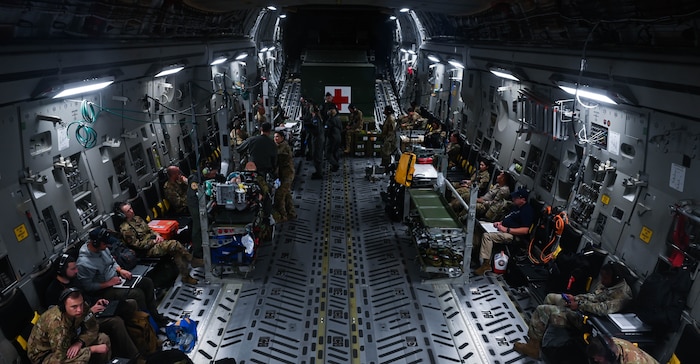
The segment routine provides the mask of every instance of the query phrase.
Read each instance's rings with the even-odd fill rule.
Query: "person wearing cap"
[[[326,147],[327,147],[326,154],[326,158],[331,166],[331,170],[334,172],[339,170],[339,155],[342,137],[342,123],[339,118],[337,109],[334,104],[329,110],[329,117],[326,124],[326,132],[327,136]]]
[[[248,139],[247,147],[249,158],[249,160],[255,163],[257,167],[257,171],[263,175],[268,174],[274,174],[277,167],[277,147],[270,134],[272,129],[270,122],[263,122],[260,128],[260,135]]]
[[[110,300],[115,299],[134,299],[137,303],[140,310],[148,311],[159,327],[165,327],[172,321],[158,311],[154,293],[154,283],[149,277],[143,276],[135,286],[129,289],[114,288],[115,285],[119,285],[123,279],[131,279],[133,275],[130,271],[124,269],[116,262],[108,248],[107,244],[108,235],[103,233],[104,228],[95,228],[89,234],[89,242],[82,245],[77,261],[78,271],[78,280],[81,287],[87,292],[95,296]]]
[[[363,115],[361,111],[356,108],[355,104],[351,103],[348,107],[350,114],[348,118],[348,123],[346,127],[346,147],[344,151],[345,155],[346,154],[350,153],[350,148],[352,144],[353,134],[354,134],[363,129]]]
[[[380,152],[381,156],[381,166],[387,167],[392,163],[391,157],[397,147],[396,144],[396,123],[392,106],[386,105],[383,112],[386,117],[386,119],[382,126],[381,135],[383,142]]]
[[[508,243],[512,242],[515,236],[527,238],[534,219],[534,213],[532,208],[528,201],[529,192],[526,188],[522,187],[511,193],[512,205],[510,212],[506,215],[502,221],[494,222],[493,225],[497,230],[496,232],[485,232],[482,238],[479,256],[483,262],[481,266],[474,271],[475,275],[482,275],[487,271],[491,269],[491,260],[493,245],[495,243]]]

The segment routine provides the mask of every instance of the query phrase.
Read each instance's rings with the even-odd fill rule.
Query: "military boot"
[[[491,270],[491,260],[489,259],[485,259],[481,266],[474,271],[474,274],[479,276],[484,275],[485,272]]]
[[[198,283],[199,281],[189,275],[189,262],[187,261],[185,256],[179,255],[174,258],[174,262],[178,268],[182,278],[182,282],[185,284],[189,284],[193,285]]]
[[[200,267],[204,267],[205,263],[203,259],[201,258],[195,258],[193,257],[190,261],[190,263],[191,267],[196,268]]]
[[[518,342],[514,343],[514,350],[519,353],[527,356],[534,359],[539,359],[540,355],[540,350],[541,340],[531,339],[527,343],[522,343]]]

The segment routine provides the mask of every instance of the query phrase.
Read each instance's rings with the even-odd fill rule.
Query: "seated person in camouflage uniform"
[[[99,331],[105,333],[110,337],[112,344],[112,349],[115,356],[126,358],[135,358],[139,356],[139,352],[133,340],[139,340],[139,337],[130,337],[125,325],[124,321],[132,316],[137,309],[137,304],[135,300],[131,299],[120,300],[115,316],[98,318],[99,327]],[[72,256],[68,254],[63,254],[60,258],[55,260],[53,267],[56,272],[56,278],[49,284],[45,293],[45,302],[48,307],[61,304],[60,299],[61,293],[70,288],[79,288],[77,278],[78,270],[76,259]],[[97,299],[84,294],[84,299],[90,306],[91,302],[95,302],[90,308],[91,313],[96,314],[104,310],[109,301],[105,299]]]
[[[148,257],[161,257],[166,255],[170,255],[178,268],[182,278],[182,282],[186,284],[196,284],[199,282],[190,276],[189,263],[194,267],[201,267],[205,265],[202,258],[194,258],[181,243],[176,240],[166,240],[159,234],[152,230],[144,220],[140,217],[135,215],[132,206],[128,203],[122,203],[117,207],[124,215],[125,220],[120,226],[120,232],[125,243],[132,248],[144,251]]]
[[[447,147],[448,169],[452,170],[456,170],[458,166],[458,159],[461,153],[461,146],[459,142],[459,132],[453,132],[450,134],[449,141]],[[486,183],[488,186],[488,181]]]
[[[99,324],[88,306],[84,301],[81,291],[76,288],[69,288],[61,293],[59,304],[50,308],[41,315],[32,330],[27,343],[27,355],[32,364],[71,363],[82,364],[91,363],[100,364],[107,363],[111,358],[111,344],[110,339],[106,334],[98,332]]]
[[[496,184],[492,185],[486,193],[482,196],[477,198],[476,215],[477,219],[485,219],[489,221],[496,221],[501,219],[504,213],[508,211],[511,191],[511,187],[513,184],[513,178],[509,173],[502,171],[496,178]]]
[[[632,293],[623,276],[625,268],[616,263],[611,262],[601,267],[599,281],[591,293],[582,294],[574,296],[569,294],[551,293],[546,296],[543,305],[539,305],[532,314],[528,332],[529,340],[525,343],[516,342],[513,349],[517,352],[535,359],[539,358],[541,341],[548,324],[560,327],[567,327],[580,320],[580,312],[600,316],[618,312],[626,306],[632,299]]]
[[[187,197],[188,179],[183,174],[179,167],[175,166],[170,166],[166,168],[168,179],[164,184],[163,191],[165,199],[169,202],[171,211],[178,215],[184,215],[188,214],[187,203]]]
[[[472,183],[476,182],[477,184],[478,191],[485,191],[488,187],[491,178],[488,171],[489,165],[487,161],[483,160],[480,161],[478,170],[475,170],[468,180],[463,180],[459,182],[454,182],[453,185],[456,189],[456,191],[465,203],[469,203],[471,188]],[[457,213],[464,209],[458,198],[454,196],[450,202],[450,207]]]
[[[601,364],[658,364],[657,360],[634,344],[626,340],[615,337],[606,337],[599,340],[594,338],[586,348],[586,354],[590,363]]]

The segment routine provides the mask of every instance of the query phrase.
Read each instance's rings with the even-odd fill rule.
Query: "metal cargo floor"
[[[475,363],[538,363],[513,351],[512,343],[525,338],[528,329],[522,317],[532,310],[528,293],[509,289],[499,276],[470,277],[467,284],[427,280],[420,274],[416,259],[416,250],[403,224],[392,222],[385,213],[379,193],[386,189],[387,178],[372,182],[365,178],[365,167],[371,159],[345,158],[338,173],[327,172],[322,181],[309,179],[313,169],[310,162],[298,162],[293,194],[298,216],[297,220],[278,224],[274,238],[260,247],[256,268],[245,277],[232,275],[205,284],[202,268],[195,274],[201,280],[198,286],[176,284],[161,302],[160,309],[174,319],[186,313],[199,322],[197,347],[190,354],[196,364],[201,364],[228,357],[235,358],[238,363]]]

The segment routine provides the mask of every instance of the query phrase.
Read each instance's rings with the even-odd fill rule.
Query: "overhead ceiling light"
[[[389,20],[395,20],[398,18],[396,16],[392,15],[389,17]]]
[[[489,70],[491,73],[501,78],[503,78],[519,82],[521,81],[519,77],[513,72],[509,70],[501,68],[495,67],[490,67]]]
[[[156,78],[165,76],[177,73],[184,69],[184,66],[180,65],[173,65],[165,68],[155,75]]]
[[[267,6],[267,10],[268,9],[272,11],[276,11],[278,9],[274,6],[270,5],[271,6]]]
[[[408,49],[407,52],[412,55],[416,55],[416,52],[412,49]]]
[[[427,58],[431,61],[435,63],[437,63],[441,62],[439,58],[437,56],[430,54],[432,55],[428,55]]]
[[[568,93],[572,95],[576,95],[580,97],[592,100],[610,104],[619,104],[609,96],[609,92],[603,89],[599,89],[590,87],[583,85],[578,85],[578,87],[574,84],[567,84],[563,82],[559,82],[558,85],[561,89]]]
[[[248,55],[247,53],[243,53],[239,54],[239,55],[235,57],[235,60],[241,60],[249,56]]]
[[[400,50],[401,53],[407,53],[408,51],[406,49],[402,48]]]
[[[404,8],[400,9],[401,14],[402,13],[406,13],[410,11],[410,9],[408,8]]]
[[[65,84],[60,92],[52,98],[59,98],[81,94],[98,90],[102,89],[108,86],[114,82],[114,77],[106,77],[104,78],[92,79],[79,82]]]
[[[286,14],[282,14],[278,16],[280,17],[278,18],[284,19],[288,16]]]
[[[258,52],[264,52],[268,51],[268,47],[264,47]]]
[[[276,47],[274,46],[270,46],[267,50],[267,51],[271,51],[275,50]]]
[[[224,56],[220,56],[211,62],[210,65],[216,65],[224,63],[228,58]]]
[[[453,59],[449,60],[448,59],[448,63],[453,66],[459,69],[463,69],[465,68],[463,64]]]

